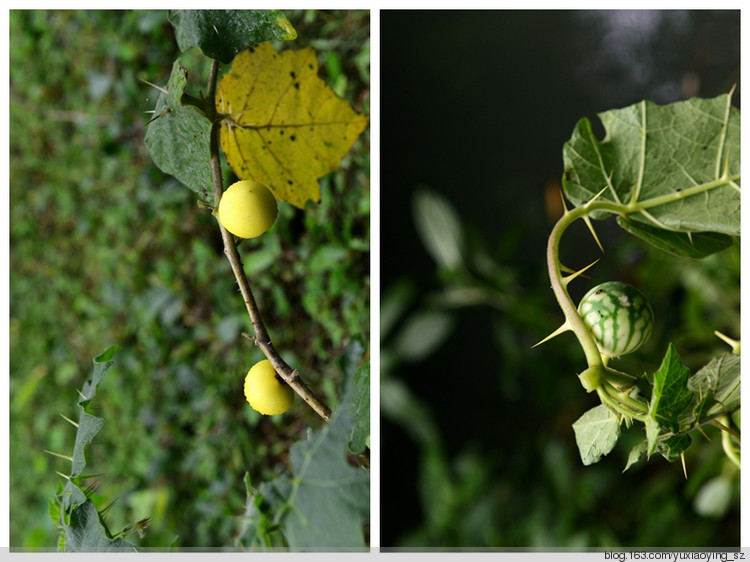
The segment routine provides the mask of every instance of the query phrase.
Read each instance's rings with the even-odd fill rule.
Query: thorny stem
[[[222,225],[216,218],[220,229],[224,247],[224,252],[230,264],[247,309],[254,330],[255,342],[270,362],[279,376],[322,418],[327,422],[331,420],[331,411],[312,391],[301,378],[298,371],[289,366],[281,357],[275,349],[264,324],[249,283],[233,236]],[[214,203],[216,209],[222,195],[223,189],[218,140],[220,127],[220,122],[216,120],[216,112],[214,100],[218,78],[219,61],[213,58],[210,70],[208,89],[205,106],[206,114],[212,123],[210,138],[210,165],[212,174]]]
[[[627,412],[628,415],[641,421],[645,421],[645,418],[648,412],[648,405],[638,400],[631,397],[625,392],[619,391],[606,381],[603,381],[601,388],[603,392],[610,398],[614,400],[619,404],[631,410]],[[603,393],[599,393],[600,397]]]
[[[673,193],[625,205],[609,201],[595,201],[596,197],[592,200],[571,210],[567,210],[554,226],[550,234],[547,249],[547,263],[551,286],[565,317],[565,326],[574,332],[584,352],[589,368],[601,368],[603,376],[597,386],[586,390],[596,390],[602,402],[614,411],[625,416],[643,420],[648,410],[645,404],[617,391],[611,385],[621,383],[619,374],[606,368],[606,361],[600,352],[594,338],[584,324],[568,292],[562,273],[559,255],[559,246],[562,235],[573,222],[579,218],[588,219],[589,215],[595,211],[606,211],[613,214],[627,214],[641,212],[647,209],[701,193],[728,183],[731,185],[740,178],[739,174],[730,176],[726,169],[720,178]]]
[[[567,323],[578,339],[583,349],[589,366],[603,365],[603,361],[595,341],[581,319],[576,307],[569,295],[562,277],[559,256],[559,245],[563,233],[575,220],[588,214],[588,204],[565,213],[553,228],[548,241],[547,254],[547,262],[552,289],[563,312]]]

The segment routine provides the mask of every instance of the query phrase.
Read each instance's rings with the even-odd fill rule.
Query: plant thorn
[[[608,188],[608,186],[605,186],[602,190],[592,197],[585,205],[586,206],[590,205],[592,203],[602,195]]]
[[[560,334],[565,332],[571,330],[570,324],[566,320],[562,325],[553,332],[543,339],[532,346],[532,348],[536,347]]]
[[[703,430],[701,426],[697,426],[696,428],[707,440],[707,441],[711,442],[711,440],[708,434]]]
[[[164,88],[156,85],[142,78],[139,78],[140,81],[160,91],[166,95],[168,95],[168,91]]]
[[[48,454],[62,458],[63,458],[72,462],[73,458],[70,456],[59,453],[53,452],[48,450],[44,450],[44,452],[48,453]]]
[[[118,498],[115,498],[105,506],[99,510],[99,512],[100,516],[105,517],[114,505]]]
[[[718,331],[714,331],[714,335],[715,335],[726,343],[732,347],[732,353],[740,356],[740,341],[730,338],[722,333]]]
[[[575,273],[575,270],[566,266],[561,263],[560,262],[559,267],[560,271],[566,273]]]
[[[157,119],[171,112],[171,108],[167,107],[160,114],[153,117],[145,124],[148,125]]]
[[[603,247],[595,231],[592,223],[589,216],[585,215],[583,219],[593,236],[598,246],[602,253],[604,253]]]
[[[564,210],[564,214],[567,214],[569,211],[567,207],[563,190],[561,188],[560,193],[560,194],[562,205]]]
[[[593,262],[587,266],[586,266],[580,270],[573,272],[571,269],[571,275],[566,276],[562,281],[564,286],[568,285],[570,281],[577,277],[596,264],[600,260],[598,259]]]
[[[683,473],[686,481],[688,478],[686,464],[685,458],[684,451],[680,453],[681,463],[682,463]]]
[[[61,412],[59,415],[64,419],[70,423],[77,428],[79,427],[79,424],[72,420],[63,414]]]
[[[58,471],[55,471],[56,473],[67,480],[70,480],[70,476],[68,475],[66,475]]]

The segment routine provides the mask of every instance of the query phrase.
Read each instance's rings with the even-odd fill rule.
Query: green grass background
[[[158,93],[141,80],[163,86],[178,55],[190,71],[189,92],[204,92],[209,62],[197,51],[180,54],[165,11],[10,11],[10,547],[55,548],[57,534],[46,505],[68,463],[43,451],[71,453],[75,431],[59,414],[76,417],[77,392],[91,370],[91,359],[112,343],[123,346],[93,405],[106,424],[89,451],[87,473],[99,473],[97,492],[116,502],[106,519],[113,532],[138,518],[152,516],[151,525],[140,546],[231,547],[245,499],[243,475],[249,469],[256,483],[273,475],[284,463],[289,445],[322,422],[299,401],[284,417],[263,418],[247,406],[242,391],[243,374],[262,355],[241,333],[252,329],[224,255],[214,217],[194,201],[192,192],[153,166],[142,139]],[[265,237],[241,244],[245,267],[276,348],[330,406],[335,406],[338,372],[334,360],[354,334],[369,332],[369,134],[367,130],[342,162],[342,170],[321,180],[322,202],[300,211],[282,203],[278,222]],[[277,49],[310,46],[317,48],[322,77],[361,112],[369,115],[369,12],[286,11],[299,36],[297,40],[276,45]]]

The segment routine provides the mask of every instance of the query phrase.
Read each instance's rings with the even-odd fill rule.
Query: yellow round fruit
[[[225,191],[220,200],[218,208],[218,218],[222,225],[231,233],[242,238],[251,238],[259,236],[267,231],[274,223],[278,212],[276,199],[267,187],[257,182],[250,180],[242,180],[233,184]]]
[[[246,376],[244,386],[244,392],[247,400],[252,408],[264,415],[273,415],[280,414],[288,410],[292,403],[294,396],[294,391],[285,383],[277,378],[275,371],[269,360],[262,360],[251,367]]]

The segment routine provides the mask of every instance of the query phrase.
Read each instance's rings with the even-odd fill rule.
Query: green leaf
[[[418,361],[430,354],[449,336],[455,324],[454,317],[450,314],[441,310],[419,310],[406,319],[401,329],[395,338],[395,350],[403,360]]]
[[[420,188],[415,191],[413,198],[413,212],[415,226],[424,246],[439,266],[449,269],[456,269],[463,265],[462,250],[462,234],[460,220],[448,200],[438,193],[426,188]]]
[[[714,358],[689,379],[687,386],[696,396],[696,406],[693,410],[698,416],[695,422],[699,424],[719,416],[732,413],[740,407],[740,377],[741,373],[740,364],[740,356],[732,354],[723,354]]]
[[[663,431],[677,433],[680,428],[679,417],[690,405],[693,399],[693,392],[688,389],[687,383],[690,371],[682,365],[680,358],[671,343],[660,366],[654,375],[654,385],[649,408],[649,416],[646,423],[646,430],[648,442],[648,451],[649,457],[656,449],[658,435]]]
[[[174,64],[167,87],[168,95],[162,92],[156,103],[153,120],[149,123],[145,138],[145,143],[154,162],[162,171],[173,176],[190,189],[202,200],[208,204],[213,206],[213,193],[209,146],[211,123],[197,107],[191,104],[183,104],[183,96],[187,81],[188,70],[177,60]]]
[[[104,420],[100,418],[81,412],[78,423],[79,425],[76,437],[73,453],[73,459],[71,473],[71,477],[80,476],[86,464],[84,448],[91,443],[104,424]]]
[[[251,548],[278,547],[283,546],[283,540],[272,519],[272,514],[264,506],[264,498],[251,484],[251,478],[249,473],[245,473],[244,481],[246,489],[246,507],[242,519],[242,526],[239,534],[235,542],[235,546]]]
[[[96,393],[98,385],[102,382],[104,376],[113,363],[112,359],[119,349],[119,346],[111,346],[101,354],[93,359],[93,374],[83,385],[78,402],[80,410],[76,438],[74,446],[71,472],[70,476],[75,477],[81,474],[86,465],[84,449],[93,439],[100,430],[104,423],[104,419],[88,414],[88,407]]]
[[[136,547],[120,538],[112,536],[105,523],[92,498],[97,499],[97,495],[92,493],[90,489],[85,490],[81,488],[82,472],[86,465],[85,448],[92,441],[103,425],[104,420],[88,413],[90,405],[105,375],[113,363],[113,359],[120,346],[112,346],[93,359],[93,374],[83,385],[78,402],[80,413],[72,461],[71,473],[64,487],[59,486],[54,499],[50,504],[50,514],[60,530],[58,549],[71,552],[93,551],[97,552],[116,551],[137,551]]]
[[[231,62],[237,54],[247,48],[266,41],[281,40],[294,40],[297,36],[297,32],[281,10],[180,10],[170,13],[170,21],[174,27],[179,48],[183,52],[194,46],[200,48],[205,55],[226,64]]]
[[[604,405],[600,404],[584,413],[573,425],[576,439],[581,459],[584,465],[590,465],[596,463],[613,449],[620,435],[620,426],[618,417]]]
[[[620,204],[630,223],[646,224],[651,229],[633,232],[639,236],[647,231],[647,240],[662,247],[672,247],[674,238],[671,232],[712,232],[732,236],[740,236],[740,111],[731,104],[730,95],[722,95],[712,99],[697,98],[662,106],[645,101],[620,109],[611,110],[599,115],[606,132],[606,138],[601,142],[595,137],[589,120],[584,118],[577,125],[572,136],[563,149],[564,170],[563,185],[567,197],[576,205],[583,205],[605,188],[598,200]],[[591,216],[599,219],[607,214],[603,210]]]
[[[343,376],[343,382],[353,385],[353,412],[354,419],[349,446],[349,450],[354,453],[359,453],[365,450],[370,434],[370,368],[369,361],[362,363],[366,350],[364,337],[360,335],[352,339],[339,358],[338,364]],[[348,396],[348,389],[344,389],[343,395]]]
[[[120,538],[112,538],[102,520],[92,500],[86,500],[83,505],[71,511],[70,525],[66,530],[64,543],[66,552],[110,552],[114,551],[121,552],[126,551],[135,552],[139,551],[136,547]]]
[[[661,455],[670,462],[674,462],[690,445],[693,441],[689,434],[683,434],[675,435],[660,441],[658,449]]]
[[[626,465],[623,470],[623,472],[627,471],[630,467],[640,460],[647,450],[647,441],[643,440],[633,447],[630,452],[628,458]]]
[[[364,451],[368,445],[370,436],[370,363],[368,362],[356,371],[353,382],[355,389],[354,409],[353,413],[355,421],[351,433],[351,439],[349,445],[349,450],[354,453],[359,453]]]
[[[360,550],[365,548],[363,529],[369,517],[369,471],[351,466],[347,461],[347,449],[352,435],[357,401],[357,389],[352,379],[355,374],[347,368],[343,385],[344,393],[329,423],[311,435],[308,440],[294,445],[289,449],[293,473],[284,475],[259,487],[259,494],[269,506],[267,513],[273,513],[291,550]],[[351,364],[351,356],[347,361]]]
[[[625,230],[664,251],[680,257],[696,258],[702,258],[730,247],[733,243],[733,238],[727,235],[711,232],[697,232],[689,235],[683,232],[671,232],[649,225],[632,221],[619,215],[616,222]]]
[[[724,476],[716,476],[705,483],[698,492],[694,501],[694,508],[697,513],[705,517],[719,518],[725,514],[731,502],[732,496],[732,484],[730,479]]]
[[[414,299],[417,291],[414,282],[409,278],[401,278],[385,289],[382,294],[379,314],[380,318],[380,335],[381,341],[385,340],[407,309]]]

